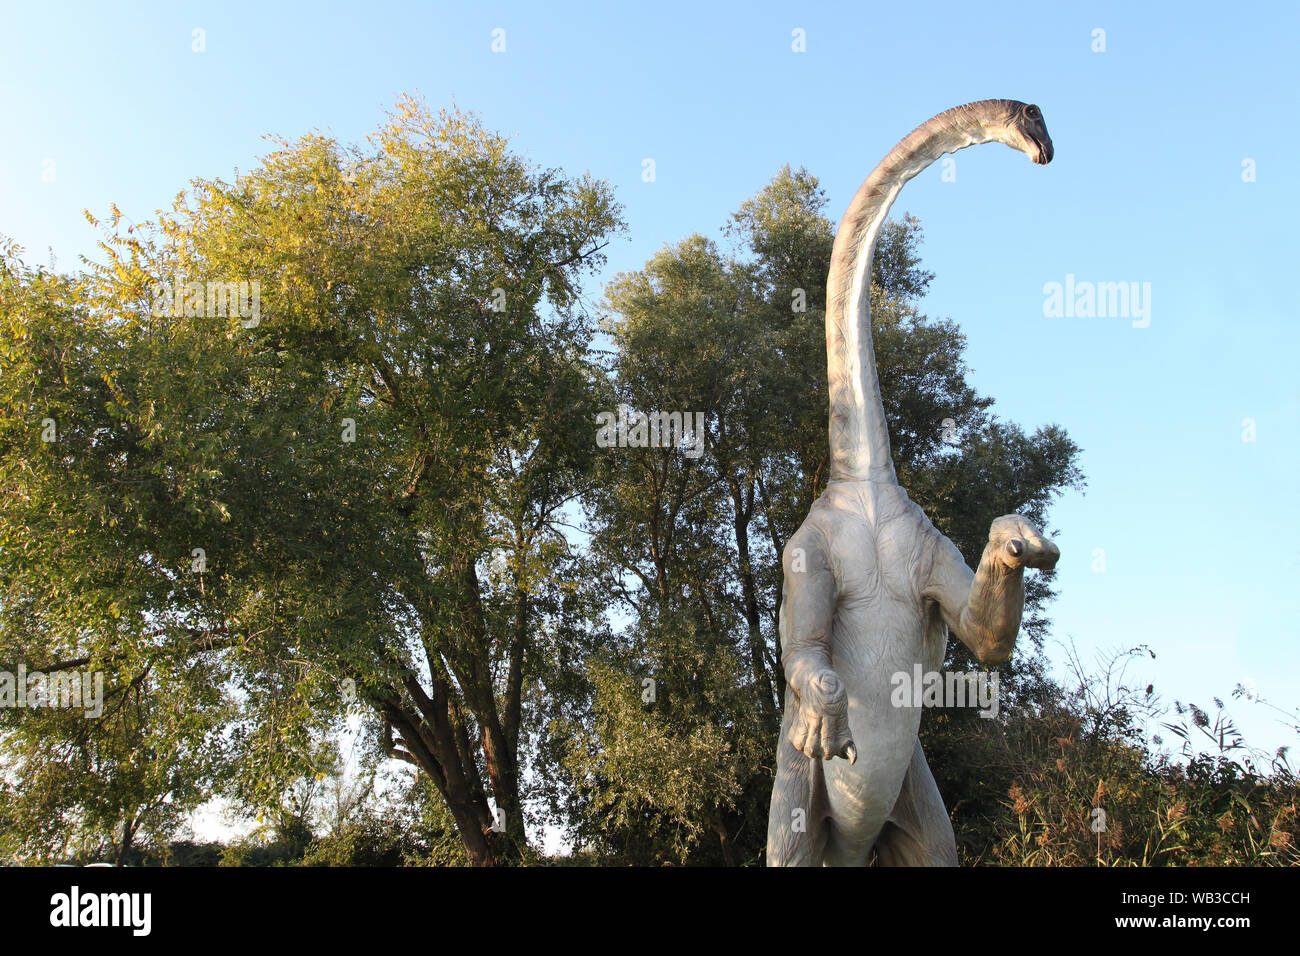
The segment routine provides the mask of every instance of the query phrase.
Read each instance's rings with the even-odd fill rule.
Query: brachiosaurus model
[[[830,469],[827,487],[783,552],[784,587],[779,626],[787,689],[769,821],[767,865],[868,865],[874,853],[879,865],[957,865],[954,833],[917,737],[922,708],[891,703],[892,676],[940,669],[949,628],[986,665],[1007,660],[1019,629],[1024,600],[1023,568],[1053,569],[1060,551],[1019,514],[996,518],[976,573],[897,483],[871,339],[870,306],[871,267],[879,229],[902,186],[944,154],[983,142],[1001,142],[1026,154],[1036,164],[1050,163],[1054,150],[1039,108],[1012,100],[985,100],[944,111],[917,128],[889,153],[858,190],[836,233],[828,281],[826,324],[830,411]]]

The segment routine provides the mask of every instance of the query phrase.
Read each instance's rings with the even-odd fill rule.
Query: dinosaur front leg
[[[780,624],[783,666],[791,693],[786,696],[786,707],[794,709],[786,737],[797,750],[813,760],[843,757],[853,764],[857,751],[849,731],[848,692],[840,676],[831,668],[830,635],[835,615],[837,586],[827,556],[827,544],[822,535],[804,525],[789,542],[783,555],[784,587]]]
[[[1024,606],[1024,568],[1029,567],[1047,570],[1055,568],[1060,550],[1029,521],[1020,515],[1005,515],[994,520],[977,570],[972,574],[951,542],[940,535],[935,548],[935,555],[924,596],[938,602],[947,626],[975,655],[981,663],[999,665],[1008,659],[1018,633]]]

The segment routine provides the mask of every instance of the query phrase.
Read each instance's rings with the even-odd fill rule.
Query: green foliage
[[[744,749],[762,740],[754,728],[718,723],[718,714],[753,718],[753,707],[734,677],[744,666],[731,649],[717,646],[717,635],[698,630],[695,622],[685,616],[657,622],[648,635],[640,661],[630,653],[596,653],[586,662],[594,719],[588,724],[573,722],[553,724],[552,732],[567,742],[563,767],[586,803],[574,836],[580,845],[591,846],[615,859],[661,859],[684,862],[697,857],[704,836],[711,838],[704,851],[718,851],[717,837],[728,838],[724,817],[736,809],[744,767],[763,757]],[[640,678],[638,673],[654,673],[653,678]]]
[[[1025,866],[1185,866],[1300,865],[1300,829],[1296,817],[1300,784],[1282,752],[1270,758],[1245,746],[1220,703],[1214,721],[1201,708],[1176,706],[1182,719],[1165,727],[1189,744],[1179,758],[1152,747],[1142,725],[1164,711],[1152,687],[1130,687],[1122,679],[1127,658],[1150,652],[1141,648],[1109,658],[1099,674],[1085,672],[1075,658],[1075,686],[1050,693],[1039,706],[1013,715],[1005,725],[973,735],[986,769],[978,786],[966,792],[977,797],[981,813],[966,813],[960,837],[965,862]],[[1190,746],[1198,738],[1210,744],[1210,751]]]
[[[188,729],[151,721],[149,731],[166,737],[152,752],[183,764],[185,741],[223,725],[221,789],[249,809],[274,811],[287,787],[322,770],[321,743],[352,705],[368,704],[398,739],[389,750],[426,772],[443,792],[479,862],[524,850],[520,757],[525,717],[520,700],[549,668],[534,641],[546,626],[562,627],[566,544],[555,523],[589,465],[587,321],[577,284],[617,225],[617,209],[603,184],[530,167],[469,115],[430,112],[407,98],[372,138],[375,151],[363,157],[318,134],[278,146],[256,169],[232,182],[202,181],[153,223],[127,226],[117,209],[105,224],[104,262],[74,280],[29,272],[7,250],[0,308],[0,473],[6,493],[0,504],[0,664],[39,666],[75,659],[158,701],[183,677],[193,698],[212,692]],[[206,286],[215,283],[258,283],[257,309],[222,311]],[[489,789],[510,823],[500,848],[485,836]],[[131,799],[178,798],[154,780]],[[192,281],[199,291],[167,298],[157,288]],[[57,440],[41,440],[46,418],[57,425]]]

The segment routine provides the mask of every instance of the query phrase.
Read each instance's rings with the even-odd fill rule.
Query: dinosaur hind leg
[[[787,700],[786,716],[783,721],[768,823],[767,866],[820,866],[823,861],[827,837],[825,786],[824,772],[820,761],[810,759],[791,744],[787,735],[793,703]]]
[[[897,801],[875,844],[876,861],[878,866],[956,866],[958,862],[954,831],[920,744],[917,739],[909,768]]]

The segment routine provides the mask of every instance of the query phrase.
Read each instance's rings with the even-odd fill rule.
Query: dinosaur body
[[[1025,519],[1013,514],[996,519],[976,573],[898,484],[892,460],[870,333],[869,283],[876,238],[893,201],[904,183],[945,153],[983,142],[1002,141],[1044,164],[1052,158],[1052,145],[1037,107],[1008,100],[990,100],[955,108],[932,118],[898,144],[858,190],[837,231],[828,284],[827,329],[831,464],[828,486],[785,549],[780,634],[787,681],[786,699],[769,822],[768,865],[866,865],[874,855],[883,864],[956,865],[956,849],[951,826],[917,738],[922,709],[892,703],[891,681],[895,674],[940,668],[950,627],[986,664],[1005,660],[1014,642],[1023,608],[1023,568],[1052,568],[1060,552]]]

